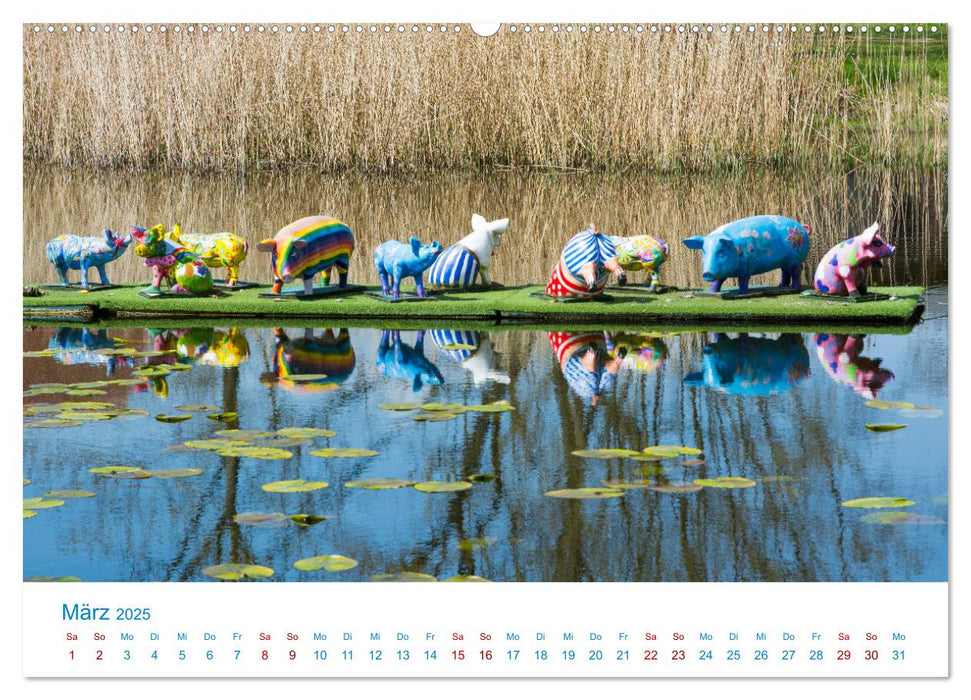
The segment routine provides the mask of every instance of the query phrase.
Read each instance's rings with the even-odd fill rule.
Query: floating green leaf
[[[321,448],[321,449],[310,452],[311,455],[323,457],[353,458],[377,456],[380,452],[362,448]]]
[[[889,508],[899,508],[913,506],[916,502],[914,501],[899,497],[867,497],[863,498],[854,499],[843,502],[842,506],[850,508],[862,508],[866,509]]]
[[[29,351],[23,352],[23,357],[28,358],[53,357],[59,354],[70,352],[69,350],[51,349],[43,349],[45,350]]]
[[[321,555],[299,560],[293,564],[294,568],[303,571],[314,571],[322,569],[331,572],[338,572],[348,570],[354,568],[358,565],[357,561],[341,555]]]
[[[170,415],[158,414],[154,417],[157,421],[165,423],[178,423],[186,421],[191,419],[192,415]]]
[[[899,412],[900,415],[910,418],[924,418],[929,419],[941,417],[944,412],[942,409],[931,407],[915,407],[902,409]]]
[[[884,511],[880,512],[869,513],[861,517],[860,521],[867,524],[894,525],[943,525],[945,522],[935,517],[903,511]]]
[[[633,450],[614,448],[606,448],[602,449],[590,449],[573,451],[572,455],[585,458],[600,459],[613,459],[618,458],[633,457],[641,454]]]
[[[295,514],[289,516],[289,520],[300,526],[311,526],[326,520],[334,516],[323,516],[308,514]]]
[[[156,366],[148,366],[135,370],[135,374],[145,378],[156,377],[163,377],[168,375],[171,373],[169,369]]]
[[[670,484],[659,485],[648,487],[650,491],[655,491],[660,493],[675,494],[680,494],[696,492],[701,490],[704,487],[695,483],[668,483]]]
[[[386,478],[380,477],[378,478],[371,478],[352,481],[345,483],[345,487],[350,488],[359,488],[369,490],[380,490],[395,489],[414,485],[416,482],[409,480],[397,478]]]
[[[643,449],[643,454],[649,457],[653,457],[663,459],[675,458],[684,454],[678,447],[672,446],[663,446],[659,445]]]
[[[461,404],[452,402],[452,403],[433,402],[420,405],[420,410],[431,412],[447,412],[452,413],[464,411],[465,407]]]
[[[23,428],[49,428],[72,427],[82,425],[82,422],[78,421],[62,419],[42,419],[44,420],[31,421],[24,424]]]
[[[730,489],[741,488],[750,488],[755,486],[756,482],[750,479],[740,477],[724,476],[707,479],[695,479],[694,483],[700,486],[712,488],[726,488]]]
[[[126,419],[140,417],[150,415],[146,410],[130,408],[128,409],[118,409],[115,414],[117,418]]]
[[[371,581],[376,582],[434,582],[438,581],[435,577],[427,574],[416,572],[403,571],[396,573],[387,573],[371,576]]]
[[[289,480],[273,482],[265,484],[261,488],[265,491],[275,493],[286,493],[307,492],[322,489],[328,486],[328,482],[314,482],[297,479],[295,480]]]
[[[56,382],[49,383],[37,383],[29,385],[28,389],[62,389],[71,387],[77,385],[70,385],[62,383]]]
[[[287,527],[289,520],[285,514],[276,512],[272,513],[254,512],[236,514],[233,516],[234,522],[240,525],[247,525],[269,527]]]
[[[127,479],[139,479],[150,478],[153,473],[140,468],[128,466],[106,466],[89,469],[89,472],[103,476],[114,478]]]
[[[286,459],[292,457],[292,452],[286,450],[270,447],[263,447],[248,446],[244,447],[227,447],[223,449],[217,450],[217,455],[227,457],[241,457],[272,460]]]
[[[249,445],[249,442],[245,440],[236,440],[224,438],[216,438],[212,439],[192,440],[182,444],[190,448],[205,450],[221,450],[234,447],[245,447]]]
[[[898,430],[907,427],[905,424],[874,424],[868,423],[864,425],[866,429],[873,432],[888,432]]]
[[[328,375],[319,373],[315,374],[306,373],[308,374],[290,374],[286,375],[286,379],[290,381],[299,383],[304,382],[312,382],[326,379]]]
[[[23,498],[23,510],[38,510],[58,507],[64,505],[64,500],[54,499],[47,499],[40,497],[35,497],[31,498]]]
[[[70,411],[57,414],[57,418],[61,420],[78,421],[91,421],[110,420],[116,416],[114,412],[92,411]]]
[[[138,351],[133,348],[124,347],[120,348],[101,348],[94,351],[96,354],[104,356],[134,356]]]
[[[461,343],[451,343],[440,346],[442,350],[449,351],[466,350],[473,351],[478,349],[478,346]]]
[[[509,412],[517,409],[507,401],[499,401],[487,404],[466,406],[466,410],[474,412],[495,413]]]
[[[497,542],[495,537],[485,537],[483,538],[474,538],[464,539],[459,542],[457,546],[459,550],[463,551],[470,552],[485,548]]]
[[[23,478],[23,486],[29,485],[31,483],[30,479],[26,478]]]
[[[268,577],[274,575],[274,570],[270,568],[262,566],[248,564],[230,563],[225,563],[204,568],[202,573],[207,576],[224,580],[239,580],[245,578],[255,579]]]
[[[76,396],[84,396],[105,395],[108,393],[104,390],[98,389],[73,389],[63,392],[67,395]]]
[[[332,437],[338,434],[334,431],[320,428],[302,427],[286,427],[276,431],[276,434],[284,437],[306,439],[321,437]]]
[[[163,450],[178,453],[192,453],[207,452],[211,450],[195,447],[191,447],[180,443],[181,444],[176,444],[165,447]]]
[[[106,384],[116,386],[137,386],[146,384],[146,380],[143,378],[129,378],[125,379],[106,380]]]
[[[697,466],[701,466],[705,464],[705,459],[684,459],[679,461],[678,465],[689,467]]]
[[[170,354],[160,350],[143,350],[131,353],[131,357],[142,358],[147,358],[158,357]]]
[[[457,417],[457,414],[448,412],[433,412],[429,413],[419,413],[412,416],[413,420],[420,422],[440,422],[449,421]]]
[[[614,498],[623,496],[625,492],[620,489],[604,487],[584,487],[586,488],[564,489],[551,491],[544,493],[545,496],[564,499],[595,499]]]
[[[915,408],[914,404],[908,402],[892,401],[881,400],[873,399],[874,400],[869,400],[864,403],[865,406],[877,409],[886,410],[897,408]]]
[[[647,479],[642,479],[634,481],[615,479],[608,480],[602,480],[602,485],[611,489],[620,489],[624,490],[631,489],[643,489],[653,485],[655,483]]]
[[[26,582],[81,582],[80,578],[72,576],[53,577],[49,576],[33,576],[23,580]]]
[[[413,403],[384,403],[377,405],[379,409],[394,411],[407,411],[419,408],[419,404]]]
[[[485,578],[474,575],[458,575],[442,580],[445,582],[490,582],[490,580]]]
[[[428,481],[414,484],[413,488],[426,493],[449,493],[467,490],[473,485],[466,481]]]
[[[274,437],[264,439],[256,440],[252,443],[254,447],[267,448],[280,448],[301,446],[311,444],[311,440],[291,437]]]
[[[228,429],[218,431],[214,434],[233,439],[233,442],[238,442],[239,446],[247,444],[250,440],[272,437],[277,434],[272,431],[248,429]]]
[[[191,412],[201,412],[206,413],[216,411],[218,411],[220,407],[215,405],[201,405],[185,404],[176,406],[176,409],[180,411]]]
[[[229,422],[236,421],[239,415],[235,412],[221,412],[223,413],[211,414],[207,415],[207,418],[219,422]]]
[[[485,483],[493,481],[497,479],[497,477],[495,474],[487,473],[477,473],[466,477],[466,480],[475,483]]]
[[[180,478],[201,475],[203,470],[194,468],[174,468],[170,469],[155,470],[150,473],[155,477],[160,478]]]
[[[34,405],[25,406],[22,412],[26,415],[39,415],[60,413],[62,409],[56,405],[46,404],[32,404]]]
[[[44,497],[56,499],[64,499],[87,498],[96,496],[96,493],[82,490],[57,490],[53,491],[50,491],[44,494]]]
[[[96,411],[116,408],[115,404],[110,402],[86,401],[66,401],[55,404],[63,410],[92,410]]]
[[[36,516],[36,511],[24,509],[23,512],[23,519],[27,519]]]
[[[109,386],[109,380],[100,380],[100,381],[72,383],[68,385],[71,389],[92,389],[101,388],[105,386]]]

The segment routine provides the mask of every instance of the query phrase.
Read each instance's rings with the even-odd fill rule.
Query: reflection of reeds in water
[[[650,233],[670,242],[672,254],[661,270],[665,284],[701,286],[701,254],[685,249],[679,241],[740,217],[763,213],[783,213],[813,226],[813,246],[805,268],[805,283],[823,254],[840,240],[859,232],[875,220],[899,251],[885,270],[874,273],[878,282],[928,284],[947,280],[947,175],[945,171],[857,171],[845,176],[811,172],[788,176],[766,173],[717,177],[596,176],[588,175],[445,175],[416,178],[267,174],[248,178],[103,174],[28,169],[24,177],[24,279],[32,283],[57,279],[43,252],[48,239],[60,234],[97,235],[103,226],[124,230],[126,226],[182,223],[186,231],[235,231],[250,241],[250,255],[241,268],[242,279],[270,282],[269,257],[255,250],[254,244],[299,217],[318,213],[335,215],[348,223],[356,234],[357,248],[351,264],[351,281],[376,283],[370,252],[383,241],[417,236],[426,242],[436,238],[448,246],[470,231],[470,215],[477,211],[491,218],[510,217],[512,223],[492,261],[492,278],[507,284],[545,283],[566,239],[594,219],[606,232],[622,235]],[[149,279],[141,261],[130,252],[107,267],[113,281],[135,282]],[[776,274],[755,281],[778,283]]]
[[[944,32],[896,38],[810,32],[518,32],[480,40],[468,30],[440,32],[257,32],[100,32],[36,33],[27,25],[24,38],[24,152],[37,162],[77,165],[249,170],[264,167],[311,165],[329,170],[360,166],[372,170],[495,166],[571,168],[729,169],[741,164],[897,162],[943,164],[947,153],[947,59]]]

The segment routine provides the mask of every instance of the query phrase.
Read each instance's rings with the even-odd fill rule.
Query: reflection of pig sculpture
[[[134,367],[134,360],[123,356],[105,355],[95,352],[100,349],[114,349],[116,345],[104,328],[96,330],[88,328],[56,327],[47,345],[50,349],[67,350],[71,352],[60,352],[52,357],[57,362],[65,365],[88,364],[95,365],[104,364],[106,368],[106,375],[111,378],[118,367]]]
[[[88,272],[92,266],[98,269],[102,285],[108,285],[109,281],[105,271],[105,265],[123,254],[132,240],[131,234],[124,237],[119,236],[105,228],[102,237],[83,237],[71,235],[61,235],[50,241],[46,247],[46,256],[57,271],[62,285],[70,284],[66,275],[68,270],[80,270],[81,286],[86,289],[89,285]]]
[[[602,396],[612,391],[616,384],[617,374],[626,354],[623,348],[615,353],[613,336],[606,332],[549,332],[549,338],[552,349],[567,383],[574,392],[589,402],[591,406],[596,406]]]
[[[417,295],[423,299],[426,295],[421,276],[427,268],[432,265],[442,251],[442,245],[437,241],[423,246],[418,238],[412,237],[408,245],[397,241],[388,241],[375,248],[374,261],[385,297],[389,294],[389,277],[391,281],[391,295],[395,298],[400,298],[400,284],[403,277],[414,277]]]
[[[714,342],[704,345],[703,372],[693,372],[686,377],[685,382],[689,387],[706,386],[724,393],[748,396],[776,394],[790,389],[810,376],[809,355],[801,335],[796,333],[782,333],[778,339],[765,338],[753,338],[743,333],[733,339],[721,333],[715,333]]]
[[[418,392],[424,385],[442,385],[444,380],[438,368],[425,357],[423,348],[424,330],[418,331],[414,347],[409,346],[401,342],[399,331],[384,330],[381,336],[377,353],[377,366],[385,376],[410,382],[414,392]]]
[[[314,328],[306,328],[302,337],[290,338],[281,327],[273,329],[276,345],[273,361],[273,372],[261,376],[261,381],[268,384],[276,383],[292,391],[317,391],[335,389],[349,378],[356,365],[356,358],[347,328],[336,331],[328,329],[317,335]],[[292,376],[318,374],[325,376],[307,381],[295,381],[288,378]]]
[[[211,269],[223,267],[227,268],[227,276],[226,285],[232,287],[238,282],[239,266],[247,257],[248,249],[248,244],[243,238],[233,233],[225,232],[210,234],[197,234],[183,233],[180,224],[175,224],[173,231],[165,234],[171,239],[184,246],[200,258]]]
[[[864,348],[864,335],[844,335],[821,333],[815,335],[814,340],[816,347],[817,357],[830,376],[839,383],[849,387],[855,392],[869,399],[876,399],[878,392],[895,377],[892,372],[881,367],[882,359],[872,359],[859,356]]]
[[[300,278],[304,285],[304,294],[313,294],[313,279],[319,272],[324,287],[328,284],[332,270],[336,269],[339,275],[339,287],[347,286],[347,275],[350,257],[354,249],[354,237],[347,225],[333,218],[324,216],[310,216],[298,220],[281,229],[273,238],[264,240],[257,245],[257,250],[271,253],[271,266],[274,279],[272,293],[279,294],[282,290],[282,286]]]
[[[463,368],[471,372],[474,384],[478,385],[488,381],[492,381],[503,384],[510,384],[510,378],[505,371],[497,369],[498,357],[494,351],[492,342],[486,334],[481,334],[477,331],[445,330],[430,330],[430,332],[437,347],[446,355],[462,364]]]
[[[134,251],[136,255],[145,258],[145,265],[153,269],[154,276],[152,286],[157,292],[161,292],[161,283],[166,280],[172,293],[207,294],[213,290],[213,280],[208,268],[200,258],[179,243],[164,236],[164,226],[158,225],[150,229],[135,227],[131,228],[131,234],[136,244]]]
[[[877,233],[879,226],[876,222],[861,234],[840,243],[825,254],[816,269],[814,279],[814,285],[817,293],[856,297],[866,293],[865,279],[866,271],[871,266],[878,267],[882,266],[881,260],[894,254],[896,249],[885,242]]]
[[[660,286],[660,267],[665,261],[669,253],[669,248],[667,243],[648,235],[630,237],[612,237],[612,241],[615,247],[617,261],[622,269],[626,271],[635,271],[646,270],[650,272],[651,278],[650,289],[655,292]]]
[[[430,267],[428,280],[430,285],[448,287],[467,287],[475,284],[477,275],[481,276],[482,284],[489,285],[491,281],[488,273],[492,252],[499,244],[503,233],[507,230],[509,222],[508,218],[488,222],[480,214],[473,214],[471,222],[472,232],[444,251]]]
[[[623,363],[625,367],[644,373],[652,373],[658,370],[668,358],[668,350],[662,338],[646,333],[621,333],[616,336],[615,342],[617,348],[626,350],[626,356]]]
[[[610,273],[616,274],[621,284],[626,281],[626,277],[618,262],[615,247],[610,237],[600,232],[592,222],[588,229],[573,236],[567,243],[562,252],[560,260],[552,273],[546,289],[546,294],[551,296],[589,298],[600,295],[604,288]]]
[[[703,279],[711,283],[710,292],[718,292],[726,278],[737,277],[739,281],[739,293],[747,293],[750,276],[781,268],[782,272],[781,286],[796,289],[800,287],[801,267],[809,252],[811,227],[782,216],[763,215],[742,219],[719,227],[704,237],[698,236],[685,239],[684,243],[688,248],[703,250]]]

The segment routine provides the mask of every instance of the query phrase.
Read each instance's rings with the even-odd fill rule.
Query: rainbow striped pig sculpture
[[[211,234],[183,233],[180,224],[175,224],[174,230],[166,234],[168,238],[180,244],[196,255],[211,269],[223,267],[227,268],[227,276],[226,285],[232,287],[238,282],[239,266],[245,259],[248,253],[248,244],[243,238],[236,234],[229,232],[223,232]]]
[[[168,282],[171,292],[186,294],[209,294],[213,289],[213,280],[208,268],[200,258],[179,243],[166,237],[162,224],[151,228],[131,227],[131,234],[136,244],[134,251],[136,255],[145,258],[145,265],[152,268],[154,273],[152,288],[160,293],[163,280]]]
[[[296,221],[281,229],[273,238],[264,240],[257,244],[257,250],[271,253],[271,265],[274,278],[273,293],[280,294],[283,284],[302,278],[304,286],[304,294],[309,295],[313,293],[313,279],[319,272],[324,286],[328,284],[332,268],[339,272],[339,287],[347,286],[347,276],[350,257],[354,249],[354,237],[349,227],[340,221],[326,216],[309,216]]]

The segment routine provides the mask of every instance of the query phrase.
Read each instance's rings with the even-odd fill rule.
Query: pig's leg
[[[314,291],[313,276],[303,277],[304,295],[312,295]]]
[[[739,293],[744,294],[748,292],[749,276],[741,276],[738,278],[739,284]]]
[[[589,262],[582,266],[579,271],[582,278],[586,283],[588,291],[593,291],[596,286],[596,262]]]
[[[862,268],[857,268],[856,277],[856,282],[857,288],[861,294],[867,294],[866,273],[866,269]]]
[[[67,278],[67,267],[59,264],[55,264],[55,268],[58,274],[61,284],[66,286],[70,284]]]
[[[722,286],[725,280],[723,279],[717,279],[712,281],[709,288],[709,292],[716,293],[720,292]]]
[[[801,266],[797,265],[792,267],[790,271],[791,287],[793,289],[801,289]]]
[[[651,276],[650,291],[659,291],[661,284],[660,276],[658,268],[651,268]]]
[[[105,270],[105,263],[102,264],[97,266],[97,267],[101,281],[101,284],[106,286],[110,284]]]
[[[339,276],[338,274],[339,280],[339,288],[343,288],[347,286],[348,271],[346,270],[339,270]]]
[[[619,285],[623,285],[626,284],[626,274],[615,258],[610,258],[605,261],[604,266],[608,271],[616,276]]]
[[[234,287],[238,280],[239,269],[238,265],[227,265],[227,286]]]
[[[378,269],[378,275],[381,283],[382,291],[383,295],[388,296],[389,292],[388,275],[383,269]]]
[[[486,286],[491,285],[491,281],[489,277],[488,269],[480,264],[479,268],[479,272],[481,279],[481,283]]]
[[[401,273],[400,269],[392,269],[392,294],[393,298],[400,298],[400,291]]]
[[[87,259],[82,259],[80,263],[80,273],[81,287],[87,289],[89,286],[88,273],[89,269],[89,265]]]
[[[859,297],[861,292],[857,289],[856,280],[856,270],[848,266],[842,265],[837,268],[837,274],[843,281],[850,297]]]
[[[418,297],[422,298],[426,298],[426,293],[423,284],[423,278],[422,274],[415,275],[415,279],[416,291]]]
[[[791,275],[790,270],[783,267],[781,271],[781,278],[780,287],[786,287],[790,286],[791,282]]]

